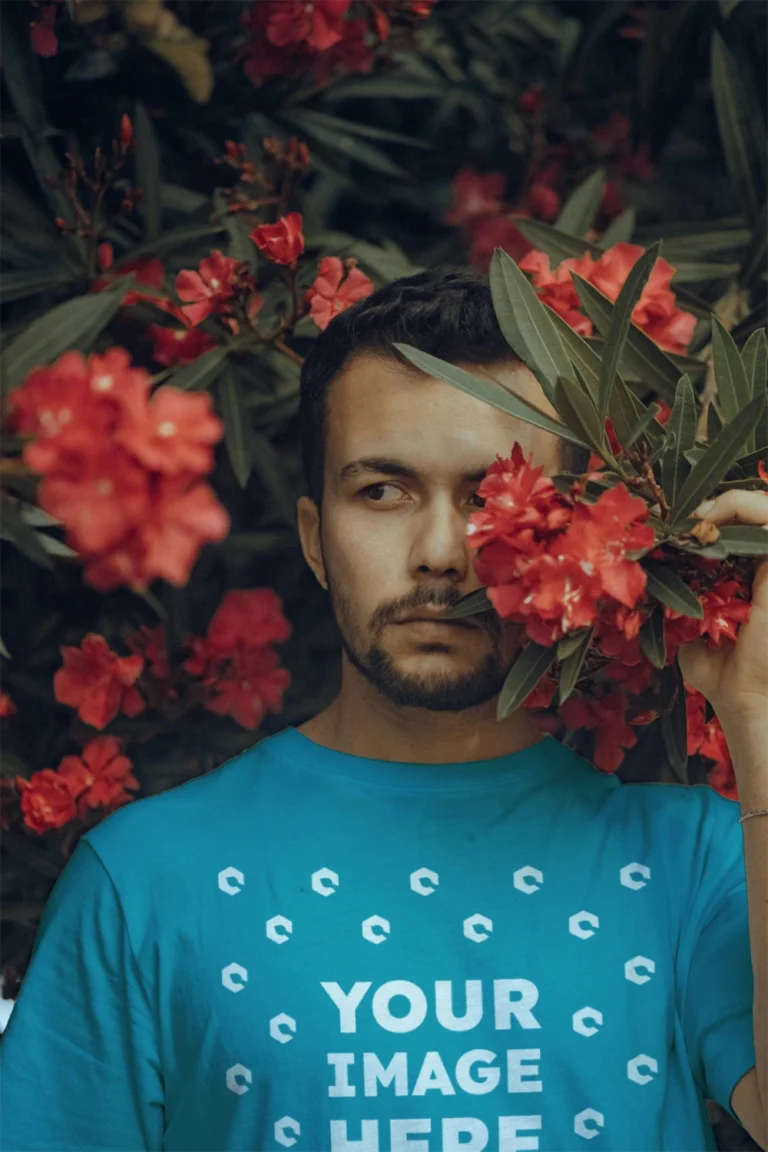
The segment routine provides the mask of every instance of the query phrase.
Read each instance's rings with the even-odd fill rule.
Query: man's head
[[[328,588],[346,656],[353,667],[396,705],[454,712],[485,703],[498,694],[519,645],[519,629],[503,625],[492,612],[470,618],[464,625],[414,621],[445,609],[479,586],[466,537],[467,518],[478,505],[476,489],[496,455],[508,456],[516,439],[550,475],[562,467],[581,469],[560,440],[415,369],[392,346],[399,341],[481,374],[490,375],[514,392],[554,414],[539,384],[509,348],[497,323],[486,278],[466,270],[448,268],[401,279],[361,301],[336,318],[320,336],[302,368],[300,415],[302,454],[309,495],[299,501],[299,528],[305,556],[321,584]]]

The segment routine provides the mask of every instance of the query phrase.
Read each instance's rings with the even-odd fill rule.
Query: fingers
[[[764,525],[768,528],[768,493],[738,489],[732,489],[713,500],[706,501],[697,508],[694,514],[715,524],[722,524],[728,521],[749,525]]]

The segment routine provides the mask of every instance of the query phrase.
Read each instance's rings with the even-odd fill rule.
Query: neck
[[[418,763],[455,763],[490,759],[518,752],[540,741],[541,735],[525,709],[518,709],[503,721],[496,719],[497,698],[480,706],[458,712],[437,712],[424,709],[398,707],[383,696],[349,664],[344,657],[340,692],[327,708],[298,729],[301,733],[322,746],[347,754],[371,759]]]

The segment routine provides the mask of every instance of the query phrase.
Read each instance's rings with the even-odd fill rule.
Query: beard
[[[382,605],[375,611],[368,628],[369,641],[355,624],[349,596],[326,569],[329,593],[334,614],[340,633],[342,647],[352,665],[385,697],[396,706],[443,712],[458,712],[483,705],[500,693],[512,661],[503,655],[501,621],[493,612],[474,618],[491,639],[491,649],[474,669],[451,674],[446,672],[427,676],[404,672],[376,639],[384,627],[408,612],[429,606],[449,609],[462,597],[454,588],[438,590],[421,587],[402,600]],[[423,644],[424,651],[449,653],[451,648],[439,643]]]

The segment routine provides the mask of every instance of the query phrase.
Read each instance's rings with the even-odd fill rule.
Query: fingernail
[[[706,516],[713,509],[715,502],[712,498],[700,504],[695,511],[695,515],[702,516]]]

